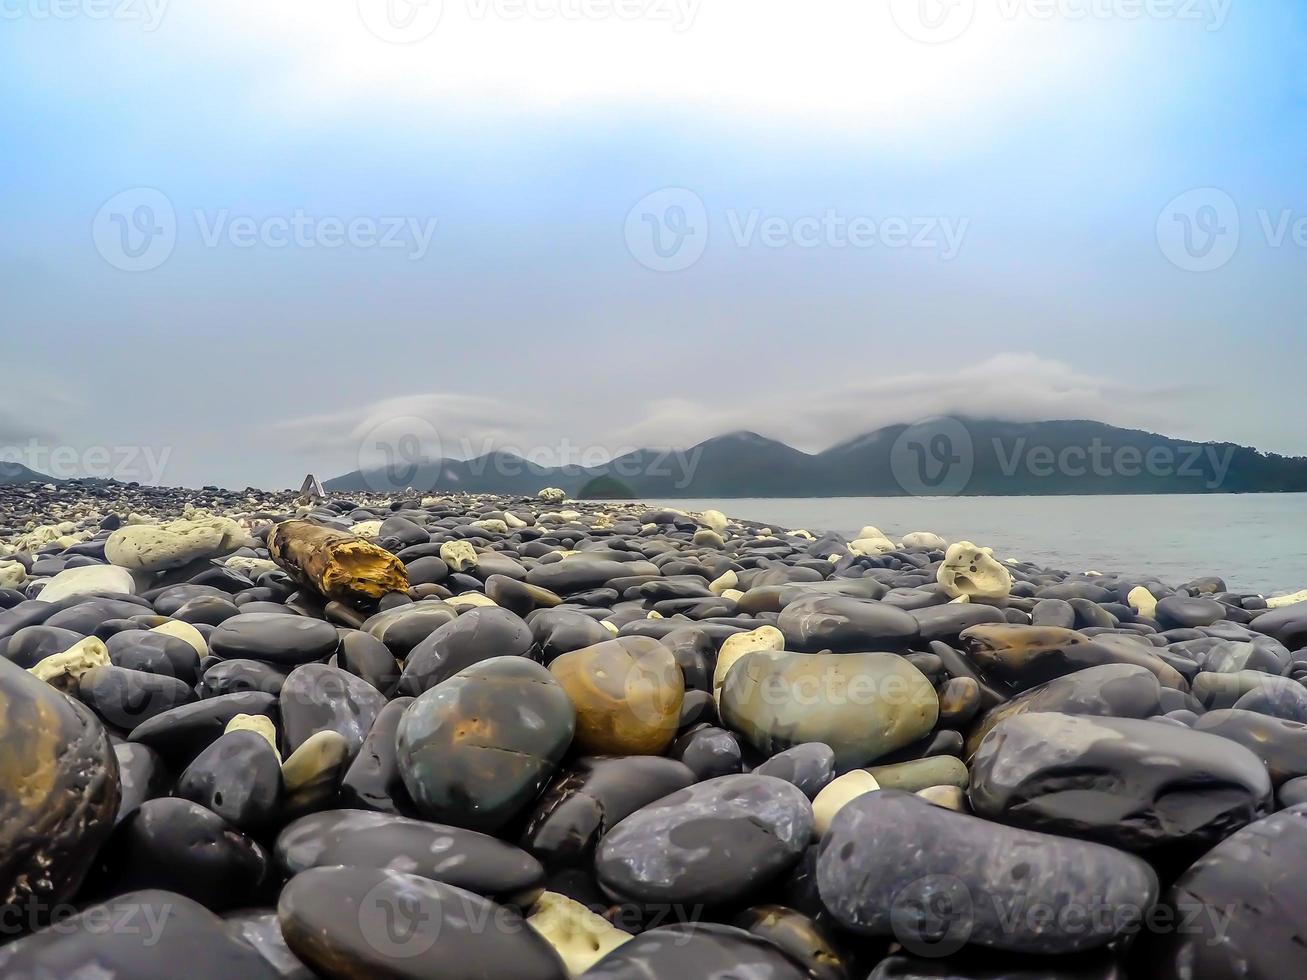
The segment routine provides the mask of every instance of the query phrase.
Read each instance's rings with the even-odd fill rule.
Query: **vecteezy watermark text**
[[[0,20],[65,21],[83,20],[139,23],[143,32],[150,33],[159,28],[171,0],[0,0]]]
[[[1228,444],[1171,443],[1147,445],[1112,442],[1098,435],[1053,445],[1034,441],[1025,435],[996,435],[977,441],[969,427],[960,419],[939,416],[906,427],[896,439],[890,453],[890,469],[901,490],[913,496],[953,496],[975,487],[986,492],[1030,492],[1030,488],[1057,481],[1064,487],[1083,480],[1113,481],[1115,488],[1128,492],[1132,479],[1144,490],[1146,481],[1172,481],[1175,489],[1214,491],[1225,485],[1237,448]]]
[[[985,14],[1007,23],[1022,21],[1041,23],[1064,22],[1162,22],[1196,26],[1208,32],[1220,31],[1227,22],[1234,0],[986,0]],[[976,21],[980,0],[889,0],[889,9],[892,21],[904,35],[920,43],[941,44],[956,40],[966,34]]]
[[[398,251],[413,262],[426,257],[438,227],[438,218],[407,215],[337,215],[312,213],[303,208],[259,216],[233,213],[230,208],[196,209],[189,215],[201,247],[212,249],[227,247],[238,250],[343,249]],[[92,222],[92,240],[102,259],[121,271],[142,272],[159,268],[172,256],[186,222],[180,218],[171,200],[157,188],[139,187],[120,192],[105,202]]]
[[[642,197],[627,213],[623,233],[629,253],[643,266],[657,272],[677,272],[691,267],[703,257],[713,232],[724,233],[729,244],[739,249],[915,250],[932,253],[945,262],[958,256],[970,226],[970,218],[939,215],[894,215],[848,214],[829,207],[819,212],[794,216],[776,214],[759,207],[745,209],[729,208],[713,216],[697,192],[683,187],[666,187]]]
[[[156,485],[160,483],[173,450],[172,446],[158,447],[135,445],[125,445],[77,447],[66,445],[51,446],[33,438],[23,445],[0,445],[0,464],[18,464],[57,481],[83,478],[111,480]]]
[[[1169,201],[1158,216],[1155,231],[1159,248],[1166,259],[1181,270],[1198,273],[1213,272],[1229,265],[1246,239],[1260,240],[1264,247],[1276,250],[1288,248],[1307,250],[1307,214],[1290,207],[1274,209],[1263,207],[1255,209],[1251,235],[1245,232],[1246,224],[1238,202],[1227,191],[1214,187],[1203,187],[1184,192]]]

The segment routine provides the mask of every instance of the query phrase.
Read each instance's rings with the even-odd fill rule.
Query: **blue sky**
[[[612,452],[640,444],[682,446],[742,426],[815,450],[880,425],[947,411],[1029,418],[1084,417],[1307,455],[1307,434],[1297,410],[1307,275],[1306,11],[1289,0],[932,0],[786,3],[763,0],[447,0],[409,9],[371,0],[200,3],[177,0],[6,0],[0,15],[0,366],[0,445],[31,455],[54,448],[150,449],[166,483],[283,485],[353,469],[399,432],[452,456],[497,445],[533,453]]]

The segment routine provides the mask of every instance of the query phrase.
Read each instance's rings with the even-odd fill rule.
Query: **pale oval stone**
[[[824,787],[813,800],[814,829],[818,838],[825,836],[835,815],[848,803],[865,793],[880,790],[880,785],[872,774],[862,769],[855,769],[833,780]]]
[[[495,519],[473,521],[470,526],[489,531],[502,534],[507,534],[509,529],[506,521]]]
[[[815,536],[811,532],[806,529],[800,528],[791,532],[792,536],[802,538],[806,540],[815,540]]]
[[[557,893],[546,891],[538,899],[526,921],[537,932],[556,950],[573,976],[579,976],[610,952],[633,938],[631,934],[618,929],[609,922],[580,903]]]
[[[760,650],[783,651],[785,641],[783,633],[775,627],[768,624],[747,632],[734,634],[726,639],[719,650],[712,681],[714,699],[720,704],[721,689],[731,666],[747,653]]]
[[[745,593],[737,589],[726,589],[721,593],[721,597],[727,599],[734,601],[738,601],[743,597]]]
[[[1157,600],[1145,586],[1137,586],[1128,593],[1127,602],[1136,612],[1147,618],[1155,618],[1156,614]]]
[[[935,805],[961,813],[967,812],[966,794],[962,788],[954,785],[938,785],[918,790],[915,795]]]
[[[721,689],[720,716],[725,725],[748,740],[757,750],[769,756],[804,742],[821,742],[832,748],[839,769],[863,766],[930,733],[938,719],[939,701],[931,682],[908,659],[888,652],[815,654],[755,650],[742,656],[730,668]]]
[[[693,539],[693,545],[700,547],[706,547],[721,550],[725,545],[724,540],[716,531],[707,528],[703,528],[695,532]]]
[[[356,536],[368,541],[374,541],[379,537],[380,531],[383,521],[379,520],[367,520],[359,522],[350,528],[350,532]]]
[[[738,577],[736,573],[733,569],[729,569],[709,584],[708,588],[713,594],[721,596],[728,591],[735,590],[738,583]]]
[[[0,589],[15,589],[25,581],[27,577],[26,569],[20,562],[14,562],[0,561]]]
[[[544,502],[553,503],[560,503],[566,499],[566,495],[563,490],[555,487],[547,487],[540,490],[537,495],[537,498]]]
[[[1282,596],[1266,597],[1266,603],[1268,608],[1279,608],[1307,601],[1307,590],[1303,590],[1298,592]]]
[[[86,595],[101,592],[108,593],[135,594],[135,583],[128,569],[112,565],[88,565],[63,570],[50,579],[37,597],[39,601],[54,602],[71,596]]]
[[[192,624],[179,620],[171,620],[154,628],[150,631],[178,638],[188,643],[201,658],[208,655],[208,648],[207,641],[202,633]]]
[[[863,555],[877,555],[897,550],[897,546],[887,538],[882,537],[858,537],[849,545],[851,552]]]
[[[972,599],[1002,600],[1008,597],[1012,587],[1012,579],[1008,570],[993,557],[990,549],[979,547],[968,541],[961,541],[949,546],[937,574],[937,581],[951,598],[966,594]]]
[[[107,647],[98,637],[90,636],[80,641],[64,652],[46,657],[28,671],[39,679],[65,690],[80,678],[82,674],[94,668],[111,664]]]
[[[105,544],[105,556],[111,564],[138,571],[156,571],[183,566],[194,560],[217,556],[250,543],[249,535],[233,520],[220,517],[209,517],[196,520],[177,520],[165,525],[133,525],[120,528],[112,533]]]
[[[453,571],[463,571],[476,565],[477,555],[472,545],[465,540],[444,542],[439,549],[439,556]]]
[[[497,603],[489,597],[480,593],[468,592],[444,600],[445,604],[462,607],[497,607]]]
[[[883,538],[887,539],[887,537],[878,527],[870,525],[865,525],[855,536],[855,538]]]
[[[708,527],[720,534],[724,533],[728,525],[728,518],[720,510],[710,509],[702,512],[701,517],[702,522]]]
[[[316,781],[344,765],[348,757],[348,742],[342,734],[333,730],[324,730],[315,733],[302,743],[285,761],[282,766],[283,781],[288,794],[308,789]]]
[[[905,535],[902,540],[902,546],[908,548],[934,549],[942,550],[948,548],[948,542],[941,536],[933,532],[923,531],[916,531]]]
[[[258,734],[267,740],[277,757],[279,764],[282,759],[278,745],[277,732],[273,721],[265,715],[236,714],[227,724],[224,729],[224,734],[236,731],[250,731]]]
[[[270,560],[245,556],[233,556],[226,559],[223,563],[224,567],[252,579],[266,573],[278,571],[279,567],[276,563]]]
[[[513,529],[518,529],[529,526],[527,522],[511,512],[505,512],[504,521],[508,528]]]

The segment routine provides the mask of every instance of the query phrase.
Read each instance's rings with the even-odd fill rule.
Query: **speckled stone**
[[[1136,925],[1157,898],[1157,877],[1141,859],[1102,845],[1008,827],[932,805],[916,797],[890,789],[865,794],[848,803],[837,815],[822,842],[817,864],[817,885],[824,905],[841,925],[856,932],[894,938],[903,943],[934,945],[937,953],[955,952],[965,943],[1030,954],[1070,954],[1102,946]],[[1085,916],[1080,929],[1048,929],[1048,918],[1087,908],[1105,910],[1105,914]]]
[[[6,918],[26,927],[47,921],[54,907],[72,898],[100,847],[110,835],[120,802],[117,760],[103,728],[88,710],[7,660],[0,660],[0,907],[16,913]]]
[[[675,905],[717,907],[740,901],[791,868],[812,837],[812,812],[808,799],[792,784],[771,777],[742,774],[720,777],[680,790],[629,815],[603,838],[596,854],[595,873],[603,889],[615,898],[648,907]]]
[[[1303,975],[1307,942],[1307,805],[1299,805],[1267,817],[1238,831],[1190,867],[1165,896],[1164,904],[1175,911],[1173,920],[1186,926],[1147,937],[1143,962],[1150,980],[1275,980]]]
[[[278,916],[287,945],[305,964],[327,978],[393,978],[397,980],[467,980],[475,976],[521,980],[568,980],[566,968],[550,944],[526,925],[520,914],[467,891],[440,882],[394,871],[363,868],[321,867],[298,874],[285,886],[278,901]]]
[[[282,801],[283,787],[280,759],[265,737],[255,732],[238,730],[225,733],[200,753],[177,781],[176,795],[209,809],[243,832],[257,835],[277,818]]]
[[[510,656],[492,659],[470,667],[418,697],[403,714],[397,732],[397,755],[401,776],[413,802],[428,819],[489,832],[497,830],[528,806],[552,777],[558,763],[572,742],[576,714],[565,692],[545,667],[523,658]]]
[[[997,725],[982,742],[973,761],[969,799],[978,816],[1050,833],[1090,839],[1135,851],[1177,844],[1207,848],[1270,811],[1272,785],[1263,763],[1245,747],[1217,736],[1147,720],[1086,717],[1052,713],[1017,715]]]
[[[907,745],[931,731],[938,717],[938,697],[926,677],[904,658],[890,653],[808,654],[762,651],[745,654],[729,671],[721,693],[721,716],[726,725],[767,756],[806,742],[822,742],[834,750],[837,768],[843,770],[865,764]]]

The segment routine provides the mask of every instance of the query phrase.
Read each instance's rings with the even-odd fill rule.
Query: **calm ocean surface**
[[[660,502],[685,510],[719,509],[727,515],[813,531],[833,530],[847,535],[870,523],[895,539],[913,530],[930,530],[952,540],[965,539],[994,548],[998,558],[1014,557],[1045,566],[1073,571],[1115,571],[1153,575],[1174,586],[1201,575],[1220,575],[1232,589],[1267,592],[1307,589],[1307,494],[1214,495],[1177,495],[1048,497],[854,498],[675,500]]]

